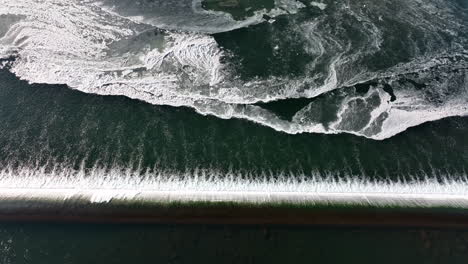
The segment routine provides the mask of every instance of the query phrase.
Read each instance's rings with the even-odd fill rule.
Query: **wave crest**
[[[418,124],[450,116],[468,114],[468,58],[466,32],[468,18],[449,1],[436,14],[432,0],[423,5],[397,0],[388,0],[386,5],[370,1],[365,6],[324,1],[323,5],[312,4],[307,6],[291,2],[275,1],[279,9],[272,9],[238,22],[224,12],[202,10],[199,1],[179,1],[179,5],[169,7],[160,1],[144,2],[142,6],[133,6],[128,0],[76,1],[54,0],[43,2],[28,0],[2,0],[0,11],[0,59],[15,57],[12,62],[1,62],[19,77],[34,83],[64,84],[84,92],[105,95],[121,95],[155,104],[192,107],[202,114],[209,114],[224,118],[243,118],[288,133],[350,133],[375,139],[385,139]],[[254,37],[259,28],[271,33],[266,41],[259,43],[266,49],[265,64],[260,68],[268,70],[266,75],[254,73],[246,77],[241,71],[249,62],[258,63],[257,58],[240,53],[249,43],[220,44],[220,38],[235,39],[238,35],[249,31]],[[285,118],[257,103],[295,98],[311,98],[310,102],[290,118]],[[292,68],[298,57],[296,50],[288,50],[290,43],[301,43],[300,49],[307,58],[296,75],[276,74],[275,67]],[[263,14],[277,15],[280,21],[251,26],[264,21]],[[398,14],[394,14],[391,5],[396,3],[404,7]],[[234,30],[239,30],[211,36],[206,34]],[[371,15],[365,12],[366,8],[377,12]],[[402,33],[402,38],[395,40],[395,33]],[[384,23],[395,23],[395,29]],[[309,17],[305,17],[311,9],[314,13]],[[405,28],[409,32],[398,32]]]

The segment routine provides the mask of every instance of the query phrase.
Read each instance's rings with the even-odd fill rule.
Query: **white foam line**
[[[11,200],[16,202],[45,201],[52,203],[61,203],[65,201],[88,201],[92,203],[110,203],[117,202],[136,203],[147,202],[159,204],[178,202],[186,203],[195,202],[230,202],[242,204],[258,204],[262,205],[275,204],[308,205],[332,205],[382,206],[411,207],[428,208],[435,207],[468,208],[468,195],[443,194],[405,193],[396,194],[392,193],[322,193],[300,192],[274,192],[260,191],[256,192],[202,191],[141,191],[128,189],[124,190],[118,189],[49,189],[27,188],[0,188],[0,201]]]
[[[28,201],[77,201],[82,199],[94,203],[103,203],[117,201],[125,201],[130,203],[147,202],[161,203],[180,202],[228,202],[254,204],[272,204],[279,203],[312,205],[316,204],[331,205],[336,204],[374,206],[420,207],[439,207],[468,208],[468,181],[465,174],[448,176],[440,175],[428,176],[424,179],[406,181],[402,180],[377,182],[363,179],[351,175],[338,180],[324,178],[311,172],[310,176],[278,173],[274,175],[260,174],[254,179],[247,173],[234,172],[226,173],[202,169],[189,172],[173,172],[157,171],[140,174],[139,170],[100,169],[96,168],[88,170],[82,169],[78,170],[57,167],[48,172],[46,167],[28,168],[7,168],[0,169],[0,200],[17,201],[26,205]],[[0,206],[7,206],[11,203],[2,204],[0,201]]]

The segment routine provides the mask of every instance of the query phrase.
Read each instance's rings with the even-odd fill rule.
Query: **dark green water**
[[[255,178],[263,177],[262,172],[276,177],[282,173],[311,176],[391,180],[420,178],[457,179],[465,177],[468,164],[468,120],[466,116],[468,99],[468,13],[463,1],[413,1],[391,0],[379,2],[365,0],[349,3],[328,1],[310,2],[291,0],[265,1],[233,0],[179,1],[173,5],[156,0],[147,1],[105,0],[104,7],[111,6],[119,16],[83,2],[84,14],[52,3],[44,21],[33,12],[45,10],[38,2],[27,14],[47,26],[25,25],[29,30],[14,31],[14,24],[23,19],[17,2],[7,2],[10,10],[0,17],[2,39],[0,56],[12,59],[0,73],[0,166],[47,170],[59,166],[80,170],[94,168],[119,168],[137,171],[157,170],[189,173],[197,169],[221,173],[232,171]],[[33,84],[18,80],[16,76],[34,83],[61,83],[65,85]],[[125,16],[141,16],[138,24]]]
[[[104,167],[118,166],[137,169],[140,164],[141,169],[157,167],[164,169],[182,171],[204,168],[221,171],[235,170],[258,175],[263,171],[281,172],[330,174],[340,176],[355,175],[372,179],[393,179],[411,176],[464,176],[468,165],[468,119],[458,117],[450,118],[416,127],[385,141],[377,141],[350,135],[330,135],[312,134],[290,135],[242,120],[223,120],[213,117],[199,115],[190,109],[151,105],[122,97],[89,95],[69,89],[65,86],[31,85],[19,80],[8,72],[2,71],[0,75],[0,164],[15,164],[19,166],[27,164],[66,163],[79,169],[83,161],[88,168],[98,165]]]
[[[316,228],[294,227],[212,226],[184,226],[170,225],[148,226],[114,225],[0,224],[0,261],[5,264],[24,264],[29,263],[42,264],[147,263],[333,263],[424,263],[431,264],[439,263],[464,264],[468,256],[468,230],[406,229],[329,228],[325,227]]]
[[[239,177],[261,179],[265,176],[286,181],[294,176],[394,181],[431,179],[446,180],[467,179],[468,161],[468,2],[464,0],[362,0],[358,1],[248,0],[105,0],[98,6],[92,1],[55,1],[5,0],[0,7],[0,93],[0,175],[5,176],[8,169],[28,170],[31,178],[18,179],[14,188],[47,174],[57,181],[69,176],[48,173],[58,167],[85,173],[95,168],[121,169],[121,179],[127,170],[139,173],[167,171],[192,175],[200,169],[222,176],[228,172],[237,172]],[[402,229],[260,226],[148,225],[86,225],[2,223],[0,227],[0,264],[37,263],[365,263],[468,263],[468,230]]]

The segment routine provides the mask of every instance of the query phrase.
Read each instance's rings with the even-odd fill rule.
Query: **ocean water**
[[[315,0],[0,0],[0,196],[13,189],[101,190],[227,192],[277,192],[392,195],[468,195],[468,0]],[[187,225],[102,225],[6,223],[0,225],[0,263],[147,263],[154,260],[163,263],[189,263],[208,262],[207,257],[223,263],[335,262],[386,263],[467,263],[467,230],[403,228],[326,227]],[[114,199],[104,192],[97,202],[106,203]]]
[[[21,177],[14,177],[17,183],[11,183],[11,174],[55,180],[97,170],[103,175],[137,175],[141,174],[225,176],[249,179],[309,177],[345,180],[384,181],[465,180],[468,161],[467,119],[468,107],[468,13],[465,1],[414,0],[358,1],[353,2],[281,0],[247,1],[148,0],[62,1],[2,0],[0,8],[0,54],[2,69],[0,73],[0,160],[3,178],[13,185],[23,185]]]
[[[215,263],[283,263],[287,262],[308,263],[312,261],[331,263],[342,263],[346,262],[359,263],[426,263],[430,264],[443,263],[466,264],[467,248],[467,230],[407,229],[345,228],[338,229],[326,227],[314,228],[277,226],[273,227],[231,226],[191,226],[163,225],[159,226],[111,225],[85,225],[43,224],[39,225],[25,224],[1,224],[0,229],[0,262],[7,264],[16,264],[31,263],[40,264],[83,263]]]
[[[199,114],[188,107],[157,106],[119,96],[100,96],[82,93],[61,85],[28,84],[7,71],[1,71],[0,76],[0,130],[2,187],[34,187],[49,182],[60,188],[60,182],[74,186],[73,175],[79,178],[79,172],[94,174],[98,177],[107,177],[112,171],[114,179],[122,177],[121,187],[125,187],[125,180],[133,181],[138,189],[139,174],[157,174],[164,179],[165,175],[180,175],[185,177],[197,174],[206,177],[235,177],[242,179],[280,178],[284,180],[300,177],[332,178],[344,180],[405,181],[439,179],[465,180],[468,157],[468,119],[463,117],[453,117],[421,125],[391,138],[381,141],[345,134],[334,135],[318,134],[307,134],[291,135],[242,119],[225,120]],[[98,179],[100,184],[106,185],[106,180]],[[289,106],[273,106],[280,110]],[[34,177],[39,180],[29,185]],[[44,175],[56,178],[44,179]]]

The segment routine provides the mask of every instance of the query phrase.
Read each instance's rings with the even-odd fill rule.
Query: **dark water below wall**
[[[0,224],[0,262],[6,264],[56,264],[110,263],[114,264],[143,263],[329,263],[428,263],[444,263],[459,264],[466,263],[468,256],[468,230],[409,229],[339,228],[318,227],[314,228],[276,226],[272,227],[252,226],[156,225],[100,225],[42,224]]]

